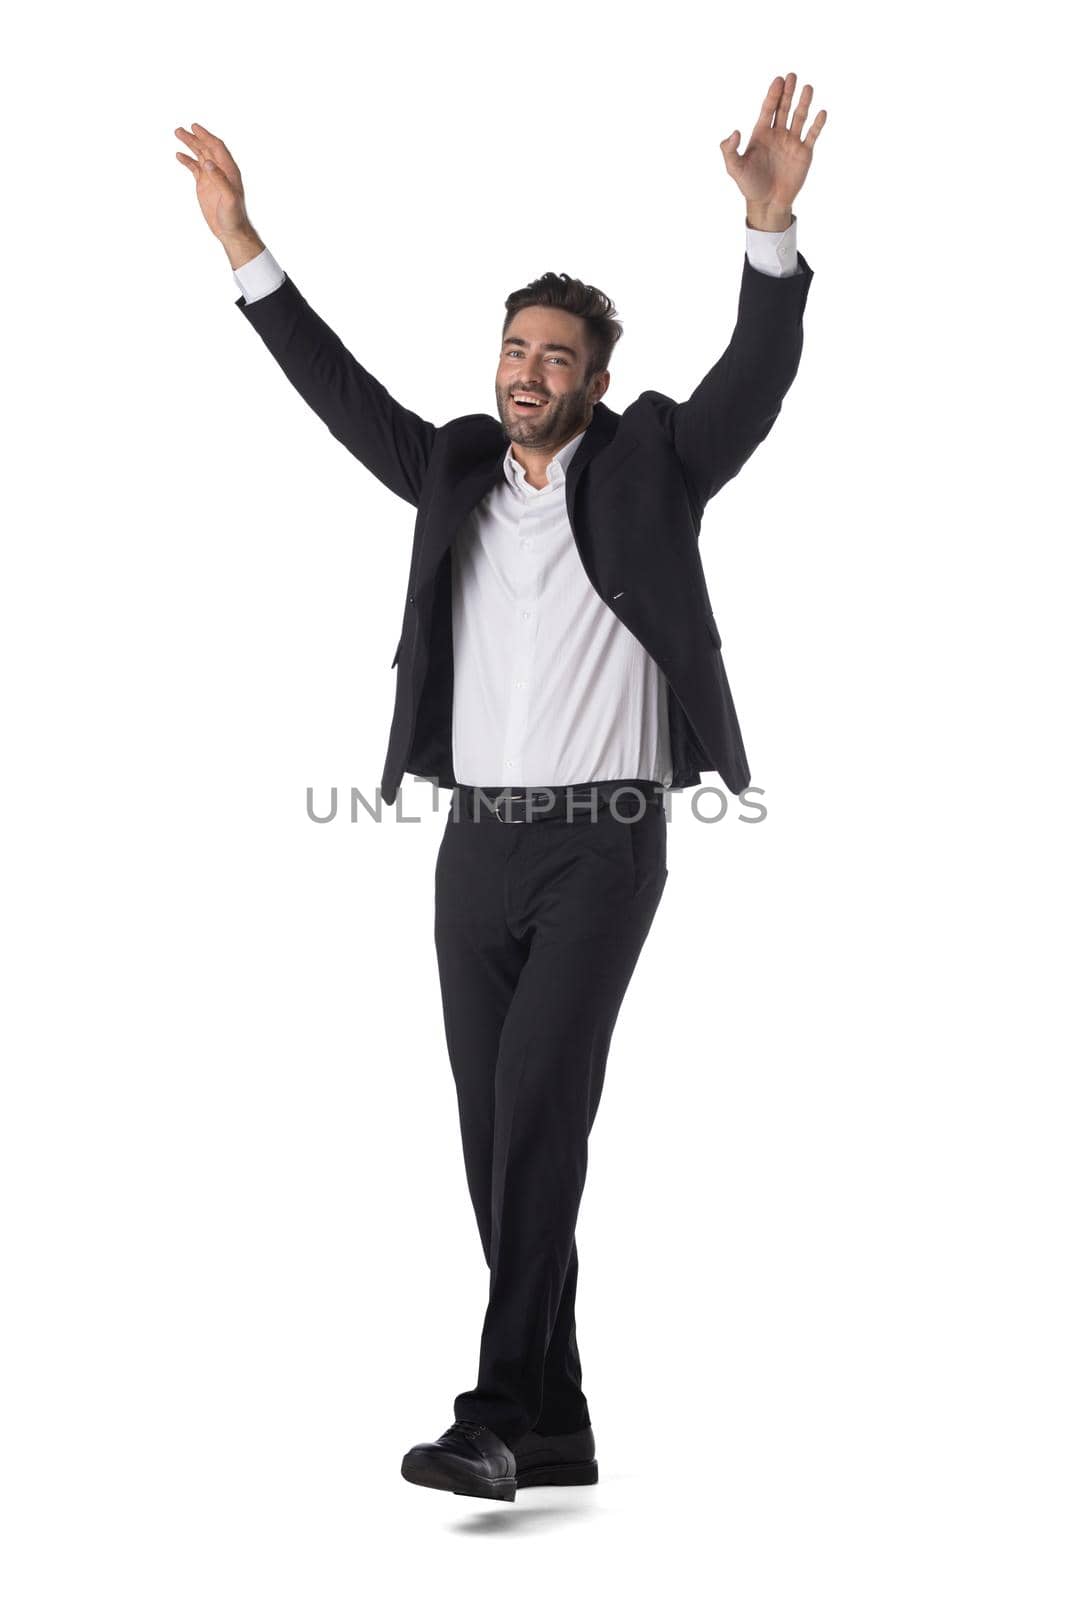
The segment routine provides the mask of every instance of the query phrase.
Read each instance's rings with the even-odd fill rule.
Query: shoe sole
[[[405,1457],[401,1465],[401,1473],[405,1480],[418,1485],[452,1492],[457,1494],[506,1501],[514,1501],[517,1485],[515,1476],[488,1480],[474,1473],[466,1474],[455,1468],[446,1469],[429,1462],[412,1462]]]
[[[594,1459],[587,1461],[535,1466],[518,1470],[516,1478],[517,1488],[556,1485],[569,1486],[594,1484],[598,1482],[598,1462]]]

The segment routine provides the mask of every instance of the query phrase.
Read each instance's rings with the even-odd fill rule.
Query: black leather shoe
[[[532,1430],[515,1443],[513,1450],[516,1463],[516,1488],[542,1485],[580,1485],[598,1483],[598,1469],[593,1432],[590,1425],[580,1430],[560,1435],[548,1435]]]
[[[514,1501],[516,1489],[516,1463],[513,1453],[503,1440],[485,1425],[459,1420],[449,1426],[436,1441],[418,1444],[406,1452],[401,1465],[401,1473],[407,1481],[427,1487],[449,1490],[454,1493],[510,1501]]]

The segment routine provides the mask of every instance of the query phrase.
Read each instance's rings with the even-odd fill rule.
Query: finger
[[[772,125],[772,120],[779,103],[785,80],[778,75],[772,82],[760,109],[759,116],[756,123],[756,128],[769,129]]]
[[[808,112],[813,95],[813,87],[807,83],[803,89],[800,99],[790,121],[788,131],[792,134],[800,134]]]
[[[200,124],[193,122],[190,127],[199,136],[202,142],[216,162],[223,160],[232,162],[232,157],[223,141]]]
[[[194,156],[190,156],[181,151],[175,151],[176,158],[196,175],[198,182],[202,175],[209,177],[215,175],[207,168],[206,160],[201,160]]]
[[[823,108],[817,115],[806,136],[801,142],[809,149],[814,145],[827,119],[827,111]]]
[[[224,142],[200,124],[194,122],[190,125],[196,138],[196,149],[210,159],[234,186],[239,186],[240,180],[239,169]]]
[[[208,150],[204,140],[180,127],[174,130],[176,136],[180,138],[187,144],[193,152],[198,170],[204,170],[209,159]]]
[[[233,192],[233,187],[229,180],[219,167],[205,158],[202,162],[180,151],[176,151],[175,155],[180,162],[193,172],[198,184],[202,179],[213,180],[218,188],[224,192],[228,191]]]
[[[795,88],[796,75],[793,71],[787,74],[776,111],[773,125],[775,129],[787,129],[787,121],[793,93]]]

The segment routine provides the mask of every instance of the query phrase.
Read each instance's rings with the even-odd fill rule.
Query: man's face
[[[520,310],[510,321],[502,347],[496,382],[496,401],[501,422],[512,443],[536,450],[550,449],[566,441],[588,423],[592,408],[606,387],[606,373],[597,373],[586,385],[585,376],[591,352],[583,318],[555,308],[536,306]],[[521,398],[531,397],[540,404],[522,405]]]

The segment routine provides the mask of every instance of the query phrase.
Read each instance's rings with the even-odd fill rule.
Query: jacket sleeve
[[[694,502],[701,509],[735,475],[771,429],[798,368],[803,341],[802,316],[813,273],[802,254],[798,255],[799,272],[792,276],[772,276],[753,267],[745,255],[737,319],[728,347],[686,402],[672,402],[659,413],[679,459]]]
[[[419,502],[437,427],[397,403],[383,386],[356,359],[306,301],[289,276],[267,295],[249,302],[243,294],[235,301],[297,391],[327,426],[334,437],[389,489],[415,506]]]

